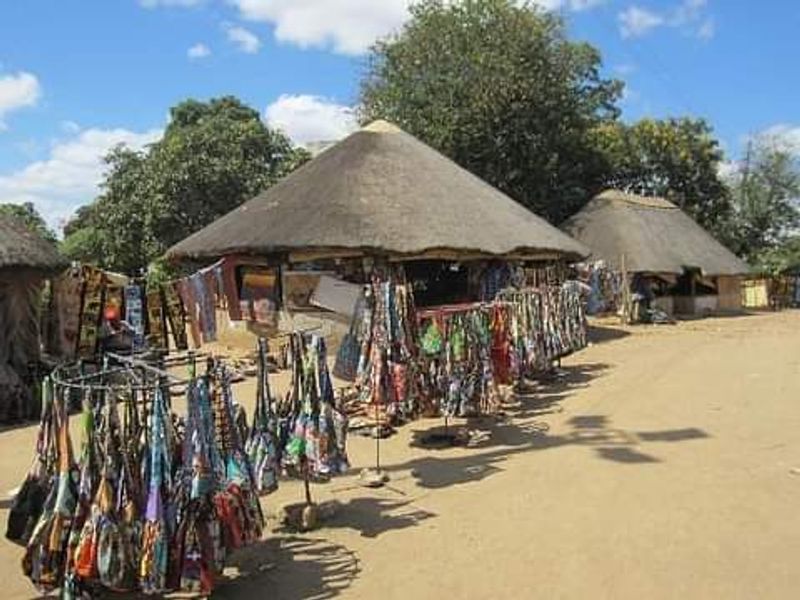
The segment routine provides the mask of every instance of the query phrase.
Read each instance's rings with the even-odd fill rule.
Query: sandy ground
[[[359,487],[357,477],[349,476],[312,488],[316,500],[338,506],[323,528],[306,535],[271,532],[265,541],[236,555],[230,579],[220,586],[214,597],[287,599],[494,598],[794,599],[800,597],[800,514],[800,311],[688,322],[670,328],[595,328],[596,344],[565,362],[568,382],[541,388],[514,407],[505,421],[487,419],[466,424],[473,433],[472,447],[434,451],[414,446],[418,435],[441,424],[437,419],[412,423],[382,445],[383,461],[392,479],[387,488],[370,490]],[[0,432],[0,492],[19,485],[32,455],[33,427]],[[37,596],[18,568],[22,549],[4,541],[0,545],[3,598],[31,598]],[[353,437],[349,448],[355,472],[374,461],[374,441]],[[301,486],[291,481],[263,502],[268,513],[274,514],[283,503],[301,500]],[[250,405],[250,385],[240,389],[239,400]],[[8,501],[3,501],[0,524],[4,532]]]

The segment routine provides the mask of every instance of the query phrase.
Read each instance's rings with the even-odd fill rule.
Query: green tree
[[[397,124],[532,210],[556,223],[575,211],[599,188],[607,169],[605,157],[594,145],[591,133],[599,124],[614,120],[619,114],[615,104],[622,90],[621,82],[600,77],[600,53],[588,44],[568,41],[563,22],[551,13],[510,0],[466,0],[459,2],[425,0],[411,7],[412,17],[400,33],[377,43],[372,50],[367,73],[361,84],[361,121],[384,118]]]
[[[734,210],[732,225],[735,232],[736,250],[755,264],[778,265],[796,253],[797,247],[796,229],[800,223],[800,212],[797,205],[800,200],[800,167],[796,155],[779,139],[762,137],[749,147],[747,157],[739,172],[734,174],[731,181],[731,192]]]
[[[56,241],[56,235],[48,226],[40,214],[31,202],[26,202],[21,204],[16,204],[10,203],[0,204],[0,214],[13,216],[23,223],[28,229],[54,244]]]
[[[703,119],[682,118],[661,120],[644,119],[630,125],[618,122],[605,124],[594,131],[596,143],[606,157],[609,171],[605,182],[606,186],[645,195],[666,197],[686,211],[701,225],[721,238],[728,239],[731,208],[729,190],[719,176],[719,168],[724,156],[710,126]]]
[[[99,197],[67,226],[65,245],[74,256],[89,256],[103,266],[125,272],[146,266],[172,245],[215,220],[277,181],[307,158],[307,152],[293,147],[286,135],[265,126],[257,111],[231,97],[225,97],[205,102],[187,100],[172,109],[169,123],[162,139],[139,153],[123,147],[114,149],[106,158],[108,168]]]

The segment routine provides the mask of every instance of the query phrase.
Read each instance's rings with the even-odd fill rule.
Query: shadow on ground
[[[343,528],[357,530],[362,537],[373,538],[377,537],[383,533],[417,526],[420,522],[433,518],[436,514],[414,506],[413,501],[409,500],[401,501],[383,498],[369,497],[358,497],[338,506],[333,516],[325,521],[325,528]]]
[[[360,573],[359,559],[354,553],[343,546],[323,539],[288,536],[284,537],[272,537],[262,542],[237,551],[231,559],[225,577],[214,591],[214,598],[259,599],[267,597],[285,600],[323,600],[336,597],[349,587]]]
[[[566,421],[566,432],[552,433],[549,424],[540,419],[544,416],[563,412],[563,404],[573,392],[589,385],[590,381],[603,375],[610,367],[602,362],[564,367],[563,376],[544,384],[538,383],[510,398],[503,417],[482,417],[467,420],[465,424],[450,427],[462,429],[468,441],[464,447],[491,451],[462,456],[424,456],[386,469],[390,471],[408,471],[420,488],[435,489],[480,481],[503,470],[503,463],[516,454],[542,450],[551,450],[568,446],[581,446],[591,449],[599,459],[615,462],[621,465],[646,465],[662,462],[659,458],[644,449],[651,443],[672,443],[699,440],[710,437],[705,431],[695,428],[637,432],[614,428],[607,415],[577,415]],[[421,446],[424,438],[431,430],[413,432],[412,445]],[[441,429],[441,425],[432,429]]]
[[[600,344],[610,342],[630,336],[630,332],[623,329],[602,325],[589,325],[587,328],[587,333],[588,341],[594,344]]]

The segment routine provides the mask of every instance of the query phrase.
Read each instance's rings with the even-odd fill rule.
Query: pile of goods
[[[180,590],[210,594],[230,552],[261,538],[264,521],[257,495],[264,483],[254,480],[254,470],[247,451],[258,445],[253,434],[247,443],[235,423],[235,409],[226,368],[218,364],[205,376],[190,381],[186,391],[187,413],[182,420],[171,412],[167,391],[156,386],[153,390],[107,386],[79,388],[83,398],[81,450],[76,460],[70,439],[66,409],[70,389],[46,379],[43,386],[43,407],[34,463],[11,509],[6,537],[26,546],[23,562],[24,573],[44,594],[60,587],[65,598],[96,594],[102,590],[162,593]]]
[[[411,288],[398,269],[387,274],[376,274],[365,290],[359,309],[337,357],[335,373],[343,378],[354,380],[364,402],[382,407],[389,416],[411,417],[420,414],[451,416],[466,416],[495,413],[499,405],[498,385],[514,383],[532,374],[550,370],[554,361],[584,347],[587,343],[585,314],[580,294],[573,286],[542,282],[531,288],[510,288],[500,292],[492,291],[493,300],[416,309]]]
[[[425,399],[444,416],[466,416],[478,414],[489,414],[495,411],[499,398],[492,359],[493,335],[492,307],[484,304],[465,305],[442,307],[417,312],[420,323],[420,363],[421,389],[426,390]]]

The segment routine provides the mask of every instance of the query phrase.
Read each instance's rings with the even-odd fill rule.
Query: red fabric
[[[502,307],[497,307],[494,311],[492,322],[492,345],[491,354],[495,381],[502,384],[508,384],[511,380],[511,360],[507,324],[507,318]]]
[[[222,262],[222,276],[223,288],[222,292],[225,296],[229,318],[233,321],[242,321],[242,313],[240,305],[240,301],[236,279],[236,269],[237,263],[235,259],[229,258],[225,258]]]
[[[195,348],[200,348],[202,344],[201,340],[200,327],[198,319],[198,308],[194,292],[188,279],[181,279],[175,283],[177,291],[185,307],[189,330],[192,341]]]

